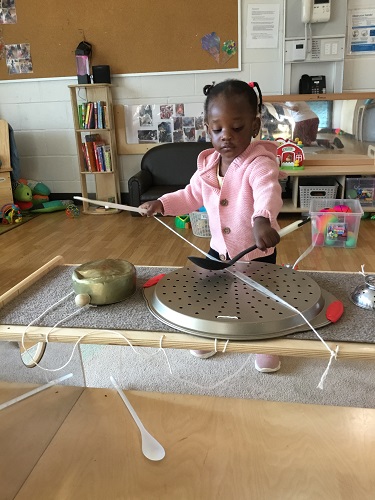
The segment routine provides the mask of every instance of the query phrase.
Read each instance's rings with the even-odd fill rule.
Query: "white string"
[[[364,271],[365,266],[363,263],[361,266],[361,271],[359,271],[359,275],[360,273],[362,276],[366,277],[366,275]]]
[[[318,385],[317,388],[322,389],[323,389],[323,385],[326,378],[328,374],[329,368],[330,370],[331,361],[332,363],[333,358],[337,359],[337,355],[339,350],[339,346],[337,346],[335,351],[331,351],[331,354],[328,365],[327,366],[325,371],[324,372]]]
[[[208,258],[212,259],[213,260],[219,260],[205,252],[201,249],[196,246],[185,238],[180,234],[159,218],[155,216],[153,216],[155,220],[156,220],[163,225],[172,232],[201,253]]]
[[[303,314],[297,309],[280,297],[262,285],[261,285],[246,275],[242,273],[237,271],[233,271],[228,268],[225,270],[230,273],[246,283],[251,285],[261,293],[271,298],[280,303],[294,312],[300,315],[305,322],[311,329],[318,338],[324,345],[331,354],[329,363],[325,372],[324,372],[318,385],[318,388],[323,388],[323,382],[326,377],[333,357],[337,358],[338,347],[336,348],[336,352],[332,350]]]
[[[160,347],[166,359],[171,376],[176,379],[187,384],[195,387],[201,389],[212,390],[222,385],[226,382],[230,380],[240,373],[245,367],[252,357],[252,354],[249,355],[245,361],[235,372],[214,384],[210,386],[210,385],[205,386],[188,379],[185,379],[173,373],[171,365],[165,349],[162,346],[162,337],[160,340]],[[230,340],[227,340],[223,352],[225,351],[227,344]],[[217,341],[215,337],[215,346]]]
[[[308,255],[313,250],[316,245],[317,240],[319,235],[319,232],[317,232],[314,240],[314,235],[312,238],[312,242],[310,246],[300,255],[292,267],[295,269],[298,263]],[[316,223],[316,219],[312,218],[311,221],[312,224]]]

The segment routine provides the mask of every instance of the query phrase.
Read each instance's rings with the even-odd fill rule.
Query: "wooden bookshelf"
[[[89,198],[106,202],[120,203],[121,199],[120,194],[116,141],[111,88],[111,84],[79,84],[69,86],[76,142],[82,197]],[[100,208],[87,202],[83,202],[83,213],[90,214],[108,214],[117,213],[119,210]]]

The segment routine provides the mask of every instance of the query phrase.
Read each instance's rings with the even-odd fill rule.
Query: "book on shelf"
[[[106,171],[105,166],[104,159],[104,155],[102,149],[105,144],[104,141],[97,141],[93,142],[94,149],[96,162],[97,166],[97,171],[103,172]]]
[[[100,141],[100,135],[98,134],[90,134],[85,136],[85,147],[87,152],[88,158],[88,163],[89,171],[92,172],[98,171],[94,147],[94,142],[99,141]]]
[[[88,171],[91,172],[96,172],[97,170],[95,155],[93,143],[91,142],[86,142],[85,145],[88,161]]]
[[[89,159],[87,150],[86,145],[87,144],[83,143],[81,145],[83,155],[84,169],[86,171],[91,171],[90,161]]]
[[[89,127],[92,128],[98,128],[98,102],[93,102],[94,113],[93,122],[93,127]]]
[[[86,103],[80,103],[78,106],[78,120],[79,128],[81,129],[85,128],[86,109],[87,107]]]
[[[90,101],[78,104],[78,111],[77,109],[79,128],[82,129],[101,129],[106,128],[106,119],[108,124],[108,117],[106,118],[106,103],[103,101],[96,101],[94,102]]]
[[[111,149],[109,145],[105,145],[102,147],[104,156],[105,171],[109,172],[112,171]]]
[[[105,102],[103,106],[103,111],[104,119],[103,124],[104,128],[110,128],[110,123],[109,119],[108,108]]]
[[[97,128],[101,129],[105,128],[104,123],[104,118],[103,107],[105,104],[105,102],[103,101],[97,101],[98,119]]]

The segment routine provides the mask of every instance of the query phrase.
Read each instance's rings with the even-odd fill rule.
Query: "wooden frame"
[[[196,337],[191,335],[179,333],[147,331],[117,330],[119,335],[98,329],[78,328],[58,328],[48,335],[49,342],[76,343],[84,334],[91,334],[82,339],[81,343],[109,345],[129,345],[125,338],[134,346],[159,348],[161,344],[163,348],[188,349],[200,349],[213,350],[215,346],[214,340]],[[329,358],[330,353],[320,340],[300,340],[280,338],[261,341],[231,341],[226,346],[226,341],[218,340],[216,346],[218,352],[262,353],[286,356]],[[57,256],[0,297],[0,308],[17,297],[21,293],[57,266],[65,265],[62,256]],[[339,346],[338,359],[362,359],[375,360],[375,344],[343,342],[326,342],[333,351]],[[11,325],[0,325],[0,341],[21,341],[25,326]],[[28,329],[27,340],[34,342],[45,342],[46,335],[50,328],[33,326]]]

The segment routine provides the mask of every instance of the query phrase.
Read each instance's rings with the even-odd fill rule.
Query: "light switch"
[[[338,44],[336,43],[332,43],[332,55],[337,55],[338,51]]]
[[[331,51],[330,43],[325,43],[324,46],[324,51],[325,55],[330,55]]]

